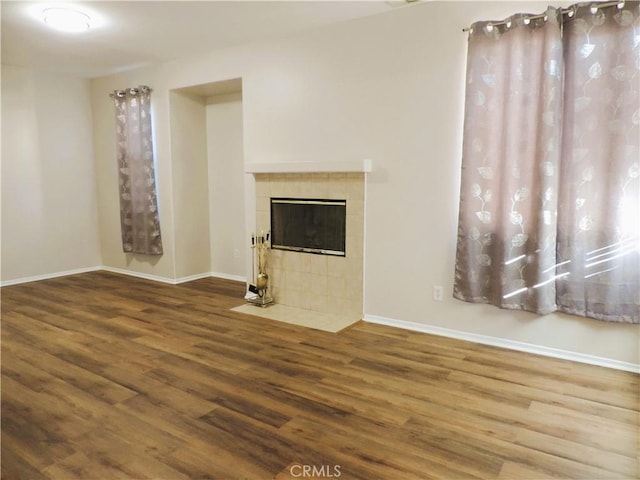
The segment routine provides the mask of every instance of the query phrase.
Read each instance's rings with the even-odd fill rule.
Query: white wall
[[[365,279],[365,313],[372,318],[397,320],[491,337],[637,364],[640,357],[640,327],[600,322],[562,315],[539,316],[458,302],[447,295],[444,302],[430,301],[432,284],[444,285],[446,292],[452,292],[462,135],[466,37],[460,30],[478,19],[499,19],[518,11],[543,12],[547,3],[499,2],[438,2],[413,5],[385,14],[326,27],[268,43],[239,46],[159,66],[156,89],[161,99],[170,89],[241,77],[243,82],[243,106],[244,154],[246,162],[327,161],[373,159],[373,171],[367,179]],[[168,114],[158,111],[159,131],[168,131]],[[158,159],[170,163],[169,150],[160,145]],[[253,205],[247,205],[247,216],[252,216]]]
[[[175,268],[177,280],[195,276],[207,275],[210,271],[209,209],[206,109],[203,97],[186,93],[170,92],[170,99],[172,180],[175,244]]]
[[[207,149],[209,172],[209,179],[211,258],[211,270],[217,275],[232,278],[247,278],[246,255],[249,243],[245,231],[244,175],[242,99],[240,94],[215,95],[207,99],[206,115],[207,135]]]
[[[100,251],[98,234],[97,207],[91,123],[90,88],[89,81],[77,77],[2,65],[2,283],[9,283],[29,278],[100,266]]]

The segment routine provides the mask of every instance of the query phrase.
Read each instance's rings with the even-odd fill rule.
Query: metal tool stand
[[[251,247],[254,251],[253,266],[258,265],[258,274],[255,278],[255,283],[249,285],[249,290],[245,298],[247,302],[253,305],[264,307],[274,303],[274,301],[269,292],[269,277],[266,271],[267,252],[270,248],[269,244],[270,238],[270,231],[265,232],[263,231],[258,235],[252,233],[251,240]],[[252,269],[253,273],[256,270]]]

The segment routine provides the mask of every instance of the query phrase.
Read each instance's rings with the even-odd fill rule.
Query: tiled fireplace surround
[[[257,231],[269,229],[270,223],[270,197],[326,199],[346,199],[346,256],[342,257],[271,249],[268,254],[267,271],[270,277],[270,290],[275,303],[326,314],[335,314],[359,320],[363,313],[363,265],[365,186],[365,173],[360,172],[254,173],[256,198],[256,221]]]

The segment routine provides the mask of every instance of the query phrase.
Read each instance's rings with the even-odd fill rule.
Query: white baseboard
[[[228,280],[243,282],[247,283],[247,278],[244,276],[229,274],[218,272],[211,272],[209,276]]]
[[[211,272],[204,272],[206,273],[202,273],[184,277],[181,277],[175,280],[175,284],[180,284],[205,278],[209,278],[212,276]]]
[[[104,269],[100,266],[94,266],[96,267],[91,267],[58,272],[28,277],[21,278],[10,280],[4,281],[0,283],[0,287],[4,287],[14,285],[50,279],[66,276],[97,271]]]
[[[168,284],[175,285],[205,278],[213,277],[237,281],[246,282],[246,277],[239,276],[215,272],[206,272],[199,274],[174,279],[161,276],[107,266],[97,266],[86,268],[59,272],[5,281],[0,283],[0,287],[8,286],[55,278],[83,273],[98,271],[105,271]]]
[[[134,277],[149,280],[160,282],[173,285],[177,284],[177,280],[171,278],[155,275],[129,270],[106,266],[102,266],[100,270]]]
[[[390,326],[414,331],[473,342],[481,344],[499,347],[556,358],[636,373],[640,373],[640,364],[637,364],[559,349],[537,345],[501,338],[466,332],[428,325],[365,314],[363,320],[367,322]]]
[[[128,270],[104,266],[100,269],[107,271],[149,280],[156,281],[169,284],[176,285],[206,278],[219,276],[211,272],[205,272],[188,276],[176,278],[176,279],[143,273],[129,270]]]

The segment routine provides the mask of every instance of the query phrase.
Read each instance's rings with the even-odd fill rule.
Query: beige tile
[[[282,259],[282,268],[285,270],[290,271],[294,270],[293,265],[294,265],[295,257],[295,253],[283,250],[281,251]]]
[[[350,235],[348,234],[346,238],[346,254],[347,258],[355,258],[362,259],[363,257],[364,248],[363,237],[359,235]]]
[[[327,259],[327,275],[330,277],[344,277],[346,270],[346,257],[328,256]]]
[[[317,275],[327,275],[327,255],[310,255],[310,272]]]
[[[364,201],[364,176],[361,174],[354,174],[359,176],[356,178],[350,176],[347,178],[346,187],[347,199],[351,201]]]
[[[345,274],[345,278],[350,279],[354,279],[361,282],[363,277],[363,262],[362,258],[353,256],[345,258],[346,266]]]
[[[289,177],[289,175],[284,173],[273,173],[275,174],[270,174],[271,176],[271,182],[286,182]]]
[[[346,285],[344,277],[329,277],[327,287],[327,295],[331,298],[339,298],[343,299],[347,297],[346,290]]]
[[[333,190],[331,188],[327,189],[327,193],[324,198],[330,200],[346,200],[346,196],[344,192],[343,191]]]
[[[268,230],[270,225],[270,213],[267,211],[256,211],[256,232],[263,230]]]
[[[288,264],[288,268],[292,270],[305,273],[309,273],[311,270],[311,254],[299,252],[288,252],[289,254],[290,261]]]
[[[335,180],[330,180],[327,191],[328,198],[333,199],[337,199],[346,200],[347,194],[346,183],[344,179],[339,179]]]
[[[311,312],[310,307],[311,296],[312,294],[308,291],[301,291],[297,297],[297,306],[309,312]]]
[[[256,196],[256,211],[259,212],[265,212],[269,213],[270,211],[270,197],[268,196]]]
[[[302,292],[296,291],[289,295],[287,296],[287,300],[286,305],[293,307],[299,308],[303,308],[303,305],[301,293]]]
[[[310,297],[310,310],[318,312],[324,312],[324,313],[328,312],[328,308],[329,298],[326,294],[324,295],[315,294]]]
[[[285,197],[286,183],[284,177],[278,176],[273,176],[270,181],[270,197]]]
[[[326,198],[328,189],[327,174],[318,174],[310,177],[308,186],[309,198]]]
[[[277,292],[278,293],[274,292],[273,291],[272,296],[274,299],[275,303],[279,304],[286,305],[289,303],[289,293],[286,289],[282,289]]]
[[[285,263],[285,268],[290,271],[300,272],[299,261],[299,253],[294,252],[284,251],[286,260]]]
[[[315,295],[321,296],[325,297],[328,293],[328,277],[325,275],[310,274],[309,281],[309,288],[311,292]]]
[[[286,195],[295,198],[305,198],[304,193],[306,189],[306,185],[303,181],[303,174],[290,174],[285,183]]]
[[[283,264],[282,255],[282,251],[275,249],[270,249],[268,252],[268,256],[267,261],[268,265],[274,268],[278,269],[282,269]]]
[[[363,304],[362,299],[347,299],[344,305],[345,309],[343,313],[346,316],[354,318],[362,319],[363,315]]]
[[[303,273],[297,271],[291,270],[286,272],[286,281],[285,285],[287,290],[291,292],[295,291],[297,292],[303,290],[305,282],[304,275]]]
[[[348,300],[353,301],[362,302],[363,294],[363,284],[361,280],[355,279],[348,279],[345,284],[345,292],[346,292],[345,296]]]
[[[281,297],[281,290],[277,288],[272,285],[271,284],[268,290],[268,294],[275,300],[279,302]]]
[[[259,180],[256,177],[255,189],[255,193],[256,197],[270,197],[270,185],[269,181],[265,178],[266,179]]]
[[[346,235],[358,236],[362,237],[363,232],[364,218],[363,214],[347,214],[346,219]]]
[[[364,215],[364,201],[361,199],[347,199],[347,215]]]
[[[339,314],[346,311],[347,301],[345,298],[328,297],[327,313],[335,314]]]
[[[269,285],[269,292],[273,297],[278,299],[280,301],[282,295],[286,295],[286,291],[282,285],[280,284],[274,283]]]
[[[251,305],[243,305],[230,310],[260,317],[271,319],[301,326],[336,333],[361,319],[357,316],[347,316],[343,314],[333,314],[314,312],[285,305],[277,304],[264,308]]]
[[[286,285],[286,273],[284,270],[273,268],[270,272],[270,282],[271,288],[276,288],[279,290],[283,289]]]
[[[299,257],[298,264],[299,271],[306,273],[310,273],[311,271],[311,258],[316,255],[311,254],[307,253],[299,253]]]

